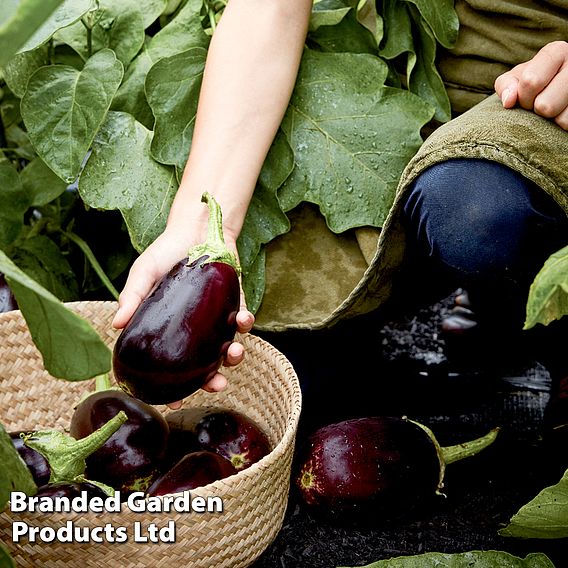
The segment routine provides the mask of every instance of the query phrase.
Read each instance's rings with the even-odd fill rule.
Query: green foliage
[[[0,470],[0,512],[5,508],[9,500],[11,491],[22,491],[29,495],[33,495],[37,491],[37,487],[29,470],[23,461],[15,448],[9,435],[6,431],[2,424],[0,424],[0,462],[3,466]]]
[[[210,38],[223,11],[223,2],[148,0],[4,0],[0,33],[2,76],[0,87],[0,240],[23,310],[33,322],[32,310],[54,310],[53,325],[77,324],[72,316],[63,316],[56,299],[113,298],[122,285],[136,251],[143,251],[162,231],[190,149],[199,91]],[[302,202],[316,203],[332,231],[340,232],[364,225],[381,226],[391,204],[400,172],[421,143],[420,128],[435,114],[442,121],[449,117],[447,97],[433,63],[438,43],[449,47],[456,38],[457,20],[451,1],[420,0],[376,3],[372,0],[315,0],[298,81],[281,128],[267,156],[238,241],[246,299],[253,312],[260,306],[264,289],[265,246],[291,228],[286,212]],[[65,362],[57,374],[83,377],[107,357],[99,352],[96,366],[81,360]],[[57,366],[44,331],[33,330],[46,361]]]
[[[545,325],[568,314],[568,246],[551,255],[537,275],[530,289],[526,313],[525,329],[529,329],[539,323]]]
[[[558,484],[544,489],[533,499],[519,510],[511,519],[509,525],[498,532],[503,536],[523,538],[538,538],[543,539],[568,538],[568,470]]]
[[[434,552],[413,556],[400,557],[378,561],[362,568],[491,568],[554,568],[553,564],[546,555],[539,553],[528,554],[524,559],[514,556],[506,552],[491,550],[487,551],[474,551],[452,554]]]

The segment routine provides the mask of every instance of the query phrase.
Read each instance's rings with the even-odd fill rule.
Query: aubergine
[[[170,414],[167,419],[170,425],[170,430],[178,432],[176,436],[178,442],[169,452],[174,455],[196,447],[200,450],[212,451],[229,460],[237,470],[246,469],[261,459],[271,451],[271,446],[267,436],[263,431],[252,419],[237,411],[223,408],[192,408],[181,410]]]
[[[0,273],[0,313],[6,312],[18,309],[18,305],[16,300],[11,289],[8,284],[3,273]]]
[[[118,389],[108,389],[92,393],[79,403],[72,416],[70,426],[70,435],[77,439],[86,437],[122,410],[128,417],[127,422],[97,450],[86,458],[86,471],[87,477],[101,482],[125,494],[135,491],[145,491],[158,474],[166,452],[169,434],[169,427],[163,415],[154,407],[130,396]]]
[[[51,473],[51,469],[47,460],[42,454],[27,446],[23,441],[27,431],[18,432],[11,432],[10,435],[13,445],[28,468],[37,486],[40,487],[47,484],[49,481]]]
[[[151,404],[165,404],[178,401],[198,390],[216,374],[237,331],[236,316],[240,306],[239,265],[235,254],[226,247],[223,236],[221,208],[211,196],[205,192],[202,199],[209,207],[208,236],[206,242],[191,248],[187,258],[179,262],[161,279],[152,293],[141,303],[117,340],[113,353],[113,367],[119,386],[129,394]]]
[[[334,520],[365,520],[403,515],[434,496],[441,493],[446,465],[463,458],[474,455],[492,443],[497,435],[498,429],[493,430],[483,437],[464,444],[442,448],[430,430],[425,426],[405,418],[389,417],[367,417],[348,420],[320,428],[310,435],[299,459],[299,472],[296,477],[296,485],[304,502],[316,512]]]
[[[39,487],[35,497],[48,497],[53,499],[61,497],[65,497],[71,499],[77,498],[81,496],[82,491],[87,491],[87,498],[96,497],[106,498],[109,496],[100,486],[87,482],[66,482],[54,484],[49,484]]]
[[[200,451],[187,454],[168,471],[154,481],[147,492],[147,496],[157,496],[195,489],[237,473],[237,471],[230,461],[216,453],[207,451]]]

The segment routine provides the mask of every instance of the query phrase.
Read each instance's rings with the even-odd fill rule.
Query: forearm
[[[223,209],[225,232],[235,240],[240,231],[261,167],[284,114],[294,85],[304,43],[312,0],[230,0],[213,37],[208,54],[196,119],[191,151],[178,192],[170,213],[168,227],[176,230],[187,225],[189,211],[194,221],[199,222],[204,218],[204,206],[200,204],[200,195],[206,190],[213,194]]]

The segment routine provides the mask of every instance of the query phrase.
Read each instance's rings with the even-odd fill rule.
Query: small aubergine
[[[24,444],[24,438],[26,431],[21,432],[14,432],[10,433],[13,445],[30,471],[35,482],[38,487],[45,485],[49,482],[51,471],[51,469],[47,460],[42,454]]]
[[[141,303],[117,340],[113,354],[113,369],[119,385],[125,392],[150,404],[166,404],[180,400],[196,391],[215,375],[222,363],[237,330],[236,316],[240,305],[239,265],[235,254],[226,247],[223,236],[221,209],[212,196],[204,192],[202,199],[209,207],[208,236],[206,242],[191,248],[187,258],[177,263],[160,281],[152,293]]]
[[[204,486],[217,480],[225,478],[238,472],[230,461],[216,453],[207,451],[200,451],[187,454],[168,471],[158,478],[150,487],[147,492],[147,496],[157,496],[189,490]]]
[[[18,309],[18,305],[16,300],[11,289],[8,284],[3,273],[0,273],[0,312],[6,312]]]
[[[408,512],[419,503],[441,493],[446,465],[477,453],[492,443],[496,438],[498,427],[481,438],[457,446],[441,447],[431,431],[425,426],[405,418],[389,417],[368,417],[348,420],[320,428],[309,437],[300,455],[300,466],[296,484],[305,503],[323,516],[336,521],[357,519],[362,521],[400,516]]]
[[[70,435],[79,440],[86,437],[122,410],[129,417],[125,424],[97,450],[86,458],[87,476],[112,487],[126,494],[135,491],[145,491],[157,475],[166,451],[169,433],[169,427],[164,417],[156,408],[130,396],[121,390],[109,388],[92,393],[79,403],[72,416],[70,426]]]

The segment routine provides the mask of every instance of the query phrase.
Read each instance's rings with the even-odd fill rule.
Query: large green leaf
[[[321,0],[314,3],[310,18],[309,27],[310,31],[315,31],[321,26],[329,26],[338,24],[352,8],[341,0]]]
[[[1,4],[0,17],[0,67],[3,67],[26,42],[56,10],[63,0],[4,0]]]
[[[452,48],[457,39],[459,27],[459,20],[456,12],[454,8],[454,0],[405,0],[415,5],[426,22],[431,29],[435,37],[440,44],[447,48]]]
[[[25,92],[29,78],[34,72],[42,66],[48,64],[48,47],[44,44],[36,49],[15,55],[8,63],[3,70],[5,81],[12,91],[17,97],[21,98]]]
[[[64,3],[56,2],[59,6],[30,38],[19,51],[28,51],[33,49],[46,42],[60,29],[78,21],[82,17],[92,8],[93,0],[64,0]]]
[[[539,553],[528,554],[524,559],[514,556],[506,552],[490,550],[488,551],[474,551],[452,554],[434,552],[413,556],[399,557],[378,561],[361,568],[554,568],[553,564],[546,555]]]
[[[83,199],[89,206],[101,209],[117,209],[121,211],[127,225],[133,246],[139,251],[143,250],[163,231],[169,210],[177,188],[174,168],[161,165],[153,159],[150,152],[152,133],[139,123],[130,114],[110,111],[93,144],[92,153],[79,179],[79,191]]]
[[[157,161],[183,169],[189,154],[197,106],[207,51],[202,48],[193,48],[187,51],[160,60],[150,70],[146,79],[146,92],[149,104],[155,117],[154,136],[152,143],[152,154]]]
[[[31,206],[37,207],[45,205],[63,193],[67,186],[45,163],[41,158],[37,157],[26,166],[19,175],[24,189],[28,196]]]
[[[23,227],[24,215],[30,204],[29,199],[21,184],[18,173],[11,165],[0,165],[0,246],[6,246],[12,243],[18,236]]]
[[[45,368],[52,376],[72,381],[84,380],[109,371],[111,364],[111,354],[109,349],[91,326],[84,320],[64,306],[58,299],[19,269],[4,253],[0,250],[0,272],[4,273],[16,299],[29,328],[32,338],[42,355]]]
[[[265,257],[261,247],[290,229],[290,224],[288,219],[281,208],[276,195],[278,189],[292,172],[294,165],[294,158],[293,153],[283,133],[279,131],[271,147],[261,170],[257,186],[246,215],[241,233],[237,242],[241,266],[243,273],[243,287],[248,308],[254,313],[259,308],[264,290],[264,279]]]
[[[9,435],[2,424],[0,422],[0,462],[2,466],[0,469],[0,512],[4,509],[9,500],[11,491],[22,491],[29,495],[35,495],[37,488],[30,471],[23,461],[15,448]]]
[[[566,471],[559,483],[543,490],[533,499],[525,505],[512,517],[508,526],[498,532],[503,536],[507,536],[523,538],[537,538],[541,539],[562,538],[568,538],[568,471]]]
[[[531,286],[527,303],[525,329],[529,329],[538,323],[546,325],[555,320],[568,315],[568,245],[550,256],[536,277]]]
[[[37,235],[17,242],[12,248],[11,258],[19,268],[59,299],[63,301],[74,301],[79,299],[79,290],[75,275],[68,261],[59,248],[51,239],[44,235]]]
[[[35,149],[49,167],[65,182],[72,183],[76,178],[86,155],[99,128],[104,119],[123,76],[123,66],[110,49],[104,49],[90,57],[81,73],[72,67],[60,66],[47,66],[41,68],[33,74],[28,83],[28,87],[21,104],[22,116]]]
[[[146,75],[154,63],[165,57],[169,57],[187,50],[193,47],[208,47],[209,37],[205,34],[201,21],[202,0],[188,0],[173,20],[148,41],[141,53],[136,57],[128,69],[123,82],[113,103],[112,109],[130,113],[140,122],[150,129],[153,127],[154,117],[146,99],[145,88]]]
[[[92,28],[92,54],[104,48],[112,49],[118,58],[126,67],[143,46],[145,22],[140,3],[133,0],[123,0],[118,3],[112,0],[100,0],[100,6],[93,18],[96,22]],[[57,40],[61,41],[71,46],[85,61],[90,57],[86,28],[80,21],[60,30],[56,35]]]
[[[350,228],[366,225],[381,227],[392,204],[396,187],[402,171],[421,144],[420,129],[432,117],[433,109],[411,93],[383,86],[388,70],[385,62],[374,56],[351,54],[328,54],[307,51],[304,56],[295,89],[282,126],[294,151],[296,167],[278,193],[284,211],[290,210],[302,201],[309,201],[319,205],[330,229],[335,232],[342,232]]]

